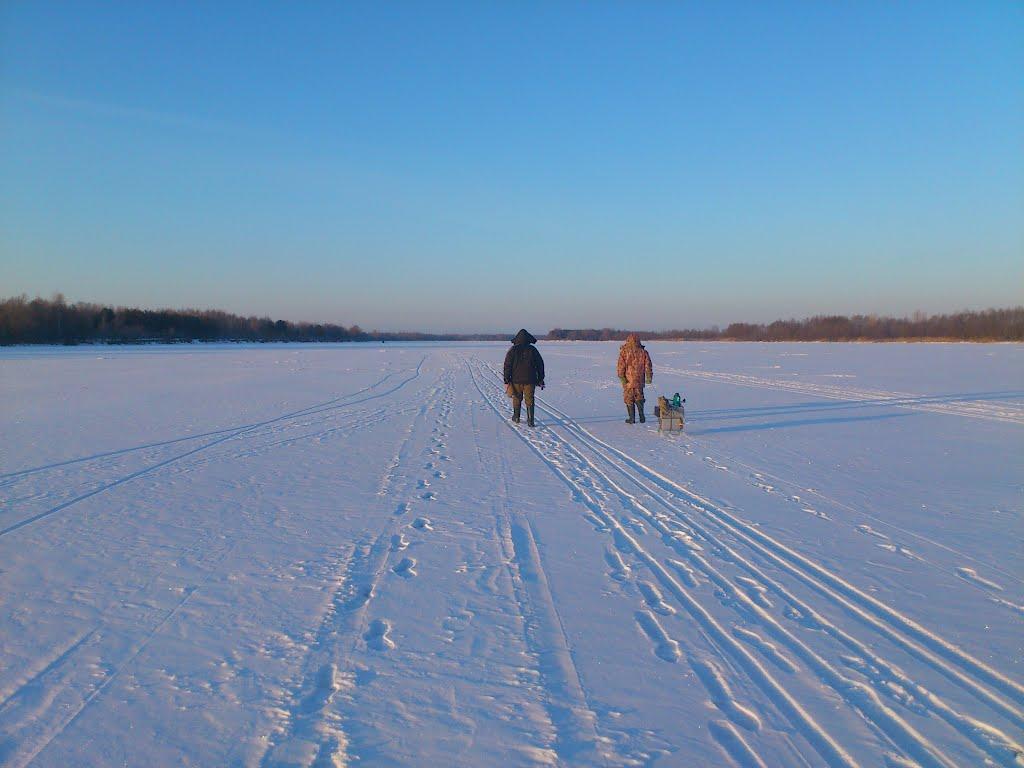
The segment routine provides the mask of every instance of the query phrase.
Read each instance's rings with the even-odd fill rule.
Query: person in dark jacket
[[[512,346],[507,352],[504,363],[504,380],[506,391],[513,401],[513,422],[519,423],[521,419],[521,406],[524,399],[527,407],[527,422],[530,427],[535,427],[535,389],[538,385],[542,390],[545,386],[545,374],[543,358],[534,345],[537,339],[524,329],[520,330],[512,340]]]

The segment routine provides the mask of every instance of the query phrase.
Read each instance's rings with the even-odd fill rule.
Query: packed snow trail
[[[880,405],[972,418],[985,419],[1020,425],[1024,425],[1024,407],[1000,399],[1007,395],[1014,396],[1013,392],[984,393],[965,396],[920,396],[903,392],[868,390],[809,382],[780,380],[763,377],[720,372],[666,368],[665,372],[672,374],[734,385],[765,388],[799,393],[824,398],[858,403],[859,407],[868,407]]]
[[[741,563],[741,556],[728,549],[717,536],[691,518],[686,511],[659,496],[643,483],[653,478],[701,505],[700,511],[735,521],[727,512],[658,475],[621,452],[611,449],[641,473],[636,475],[612,462],[608,462],[651,497],[660,498],[670,512],[687,524],[681,547],[673,546],[680,554],[689,555],[732,601],[743,606],[746,613],[755,615],[769,632],[789,646],[798,657],[806,658],[812,670],[892,738],[905,744],[912,756],[923,765],[955,765],[884,704],[876,691],[841,674],[780,624],[704,559],[703,548],[695,549],[690,536],[695,530],[714,549],[724,552],[726,562]],[[1018,744],[989,724],[979,723],[952,710],[939,699],[870,652],[867,646],[854,640],[784,591],[790,606],[799,605],[820,630],[824,630],[875,661],[918,694],[929,698],[935,710],[996,758],[1011,765],[1022,752]],[[609,526],[689,610],[726,647],[732,639],[651,554],[579,487],[579,492]],[[768,695],[794,714],[796,727],[806,729],[813,739],[823,746],[822,757],[831,764],[846,764],[849,760],[816,723],[807,719],[802,710],[762,666],[756,665],[743,647],[732,642],[733,652],[765,687]],[[971,670],[1005,688],[1018,699],[1024,689],[951,646],[941,638],[920,628],[881,605],[880,612],[900,625],[907,624],[919,634],[950,653]],[[667,542],[678,542],[678,532],[639,503],[596,466],[577,447],[565,445],[616,494],[629,501],[632,507],[646,518]],[[952,677],[974,691],[1020,728],[1024,721],[1020,710],[999,697],[974,679],[951,673]],[[611,448],[541,400],[541,407],[564,420],[578,435],[590,439],[590,447]],[[830,576],[823,586],[813,585],[836,602],[843,599],[829,589],[837,580]],[[878,627],[885,635],[894,636],[906,647],[921,651],[888,627]],[[545,458],[562,478],[574,485],[558,462]],[[816,563],[804,561],[809,571],[817,575],[824,571]],[[749,569],[764,582],[772,583],[757,568]],[[928,655],[925,660],[942,669],[940,660]],[[755,542],[738,534],[749,545]],[[721,526],[735,535],[739,531]],[[530,441],[535,447],[540,438]],[[492,383],[492,392],[500,391]]]
[[[653,394],[680,391],[688,398],[688,432],[659,436],[655,424],[627,426],[613,373],[617,344],[540,343],[549,371],[535,429],[512,425],[498,372],[505,345],[191,346],[84,354],[82,349],[0,356],[0,765],[216,764],[253,766],[452,765],[1021,766],[1024,714],[1020,639],[1024,625],[1020,490],[1023,347],[1019,345],[650,345],[656,371]]]

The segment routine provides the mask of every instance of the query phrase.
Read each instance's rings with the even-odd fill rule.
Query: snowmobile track
[[[790,716],[831,764],[846,764],[850,759],[817,726],[802,718],[799,707],[761,666],[740,647],[727,643],[732,640],[647,550],[577,481],[562,468],[566,452],[576,457],[592,478],[600,479],[621,501],[633,507],[662,534],[666,542],[674,542],[677,533],[596,465],[600,462],[664,507],[669,516],[685,524],[731,563],[738,564],[761,585],[784,598],[788,604],[803,607],[803,619],[866,656],[890,679],[898,680],[952,727],[1003,765],[1014,765],[1021,748],[995,727],[962,715],[933,693],[917,685],[902,670],[871,652],[868,646],[835,626],[736,552],[721,536],[747,548],[752,554],[794,577],[970,692],[1017,725],[1022,714],[1004,695],[1019,699],[1020,687],[1008,678],[825,569],[737,518],[731,513],[671,481],[594,436],[556,408],[540,401],[538,405],[556,418],[565,429],[565,437],[544,428],[530,435],[519,433],[543,461],[570,486],[578,497],[645,561],[661,583],[696,617]],[[883,732],[891,743],[924,765],[949,766],[955,763],[933,745],[882,699],[873,685],[853,680],[779,624],[756,600],[717,570],[705,555],[685,545],[674,547],[752,616],[843,699]],[[497,379],[493,369],[485,373],[481,366],[480,376],[494,377],[489,401],[497,413]],[[715,526],[717,533],[695,521],[693,510]],[[557,462],[548,457],[553,450],[561,458]]]
[[[100,485],[67,501],[0,529],[0,537],[13,533],[33,523],[53,516],[80,502],[132,481],[237,437],[250,434],[270,424],[293,418],[307,416],[327,410],[349,407],[390,395],[400,390],[409,383],[419,377],[423,363],[426,359],[425,355],[416,367],[413,373],[393,387],[362,399],[318,410],[303,409],[233,431],[207,443],[142,468],[120,478]]]
[[[806,394],[827,399],[846,401],[858,407],[889,406],[919,411],[1024,425],[1024,411],[1019,406],[1006,402],[988,403],[969,395],[945,395],[925,396],[902,392],[841,387],[810,382],[780,380],[741,374],[662,367],[661,372],[675,375],[748,387],[762,388]],[[1021,393],[1004,393],[1017,395]]]

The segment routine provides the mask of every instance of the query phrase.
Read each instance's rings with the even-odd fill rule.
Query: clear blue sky
[[[1024,295],[1024,4],[1017,2],[794,2],[352,3],[6,2],[0,8],[0,295],[64,292],[69,298],[148,306],[197,306],[391,329],[458,330],[602,326],[664,328],[835,312],[913,312],[1018,304]]]

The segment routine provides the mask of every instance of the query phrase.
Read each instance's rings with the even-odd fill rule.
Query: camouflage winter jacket
[[[630,334],[620,349],[617,367],[617,374],[623,385],[638,386],[642,392],[644,383],[649,384],[653,381],[653,368],[650,356],[639,340],[637,334]]]

